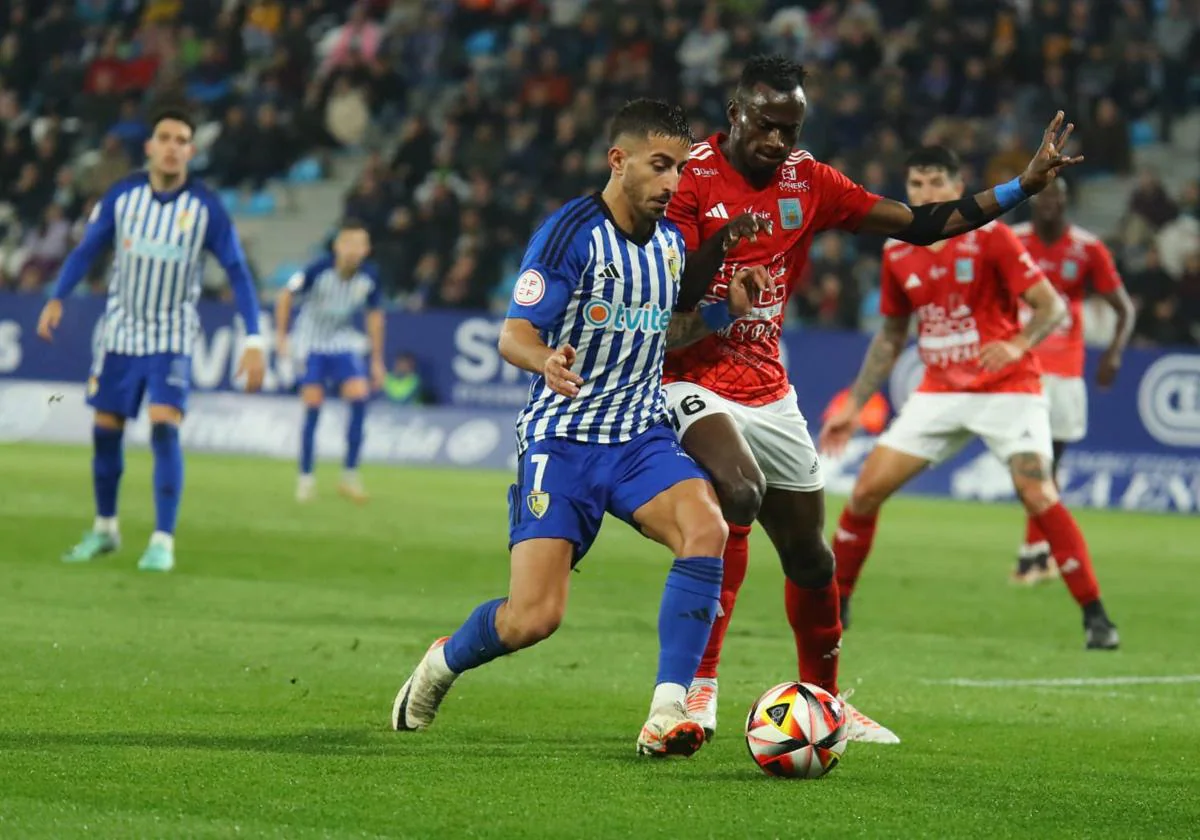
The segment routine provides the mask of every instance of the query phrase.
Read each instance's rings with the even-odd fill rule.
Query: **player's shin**
[[[349,420],[347,428],[346,449],[344,467],[347,474],[352,474],[357,470],[364,438],[364,431],[366,411],[366,400],[352,400],[349,404]]]
[[[497,612],[507,600],[502,598],[485,602],[475,609],[465,622],[447,641],[444,648],[445,662],[450,671],[457,675],[512,652],[512,648],[508,647],[501,638],[497,625]]]
[[[795,641],[800,681],[815,684],[836,696],[839,692],[837,682],[842,633],[837,586],[832,578],[822,585],[806,588],[787,578],[785,585],[785,608]]]
[[[93,430],[93,458],[92,463],[94,496],[96,508],[95,532],[116,536],[117,531],[117,505],[119,486],[124,467],[123,448],[123,429],[95,426]]]
[[[1033,518],[1045,534],[1063,580],[1077,603],[1085,609],[1100,599],[1100,589],[1095,575],[1086,541],[1073,516],[1061,502],[1056,502],[1053,506]]]
[[[306,406],[302,429],[299,471],[302,476],[309,476],[313,474],[315,455],[315,441],[320,412],[320,406]]]
[[[152,537],[170,550],[172,538],[175,531],[184,477],[184,471],[179,427],[173,423],[160,422],[152,424],[151,437],[154,465],[153,475],[156,518],[155,533]]]
[[[717,557],[688,557],[675,560],[668,575],[661,602],[658,625],[660,648],[656,687],[651,706],[652,711],[665,706],[684,703],[687,689],[696,673],[709,638],[720,600],[722,580],[722,559]]]
[[[836,577],[839,594],[844,600],[851,596],[871,549],[876,528],[878,516],[877,512],[866,515],[858,515],[845,508],[840,516],[832,547],[836,566]]]
[[[701,679],[716,679],[723,643],[741,585],[744,581],[748,565],[750,527],[729,524],[727,541],[723,555],[723,577],[718,608],[707,643],[695,676]]]

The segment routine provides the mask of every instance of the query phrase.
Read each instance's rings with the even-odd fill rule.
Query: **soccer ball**
[[[769,775],[811,779],[820,778],[837,766],[847,744],[847,729],[842,701],[823,689],[809,683],[787,682],[769,689],[751,706],[746,725],[746,740],[751,756],[761,769]]]

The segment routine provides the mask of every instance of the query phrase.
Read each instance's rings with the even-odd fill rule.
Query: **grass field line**
[[[923,680],[926,684],[958,687],[981,688],[1056,687],[1080,687],[1181,684],[1200,683],[1200,674],[1184,675],[1136,676],[1090,677],[1017,679],[983,679],[959,678],[940,680]]]

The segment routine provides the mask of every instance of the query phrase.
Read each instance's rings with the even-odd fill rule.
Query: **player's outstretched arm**
[[[726,301],[714,301],[700,306],[693,311],[676,313],[672,316],[667,335],[667,349],[671,350],[692,344],[712,333],[717,332],[731,325],[739,318],[750,313],[759,292],[771,289],[772,282],[765,268],[761,265],[737,271],[730,284]]]
[[[571,369],[576,359],[575,349],[569,344],[564,344],[558,348],[551,348],[543,341],[538,327],[528,320],[509,317],[503,323],[498,345],[499,352],[504,360],[521,369],[543,376],[547,386],[556,393],[569,397],[577,396],[584,380]]]
[[[1047,127],[1041,145],[1024,172],[1017,178],[980,193],[953,201],[934,203],[913,207],[888,199],[881,199],[868,213],[859,227],[859,232],[886,235],[916,245],[927,245],[965,233],[983,226],[1042,190],[1056,177],[1061,169],[1082,162],[1082,156],[1070,157],[1062,154],[1074,127],[1072,123],[1063,128],[1064,115],[1060,110]]]
[[[676,310],[680,312],[692,312],[703,298],[724,262],[726,253],[732,248],[744,241],[755,242],[760,231],[769,237],[773,231],[772,221],[746,213],[732,219],[720,232],[702,243],[698,249],[687,254],[681,281]]]
[[[828,419],[821,430],[819,440],[822,450],[836,454],[843,449],[856,428],[859,414],[862,408],[888,378],[907,342],[912,314],[885,316],[882,325],[872,340],[848,398],[839,410]]]

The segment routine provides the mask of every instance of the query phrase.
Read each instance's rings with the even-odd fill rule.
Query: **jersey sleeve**
[[[562,316],[571,296],[580,283],[585,268],[590,259],[590,239],[580,235],[580,228],[571,222],[568,214],[560,214],[546,222],[533,236],[524,255],[507,314],[507,318],[527,320],[540,330],[550,329]]]
[[[371,310],[377,310],[383,307],[383,291],[378,266],[373,263],[364,266],[364,272],[371,282],[371,287],[366,299],[366,307]]]
[[[1005,286],[1016,296],[1021,296],[1030,288],[1046,278],[1044,274],[1012,230],[1006,225],[995,223],[986,230],[987,238],[987,255],[996,268]]]
[[[218,200],[208,200],[206,204],[209,216],[209,222],[205,234],[205,246],[217,259],[225,271],[235,298],[235,303],[242,318],[247,336],[259,338],[259,309],[256,286],[232,221],[228,213]]]
[[[118,193],[115,186],[98,200],[92,210],[81,241],[70,253],[64,262],[52,292],[52,297],[60,300],[66,297],[85,278],[97,256],[113,243],[115,228],[114,204]]]
[[[687,167],[684,171],[679,183],[679,187],[668,205],[666,213],[667,218],[677,226],[682,234],[686,250],[690,252],[697,250],[701,244],[699,205],[699,198],[697,190],[698,180]]]
[[[320,271],[320,264],[314,262],[307,265],[301,270],[292,275],[288,282],[286,287],[288,291],[295,295],[302,295],[310,291]]]
[[[1121,288],[1123,284],[1110,251],[1103,243],[1098,240],[1088,245],[1090,282],[1093,290],[1099,294],[1110,294]]]
[[[816,162],[812,174],[813,188],[816,193],[817,226],[821,229],[834,229],[857,232],[863,220],[881,198],[850,179],[842,173],[824,163]]]
[[[885,255],[882,262],[880,284],[880,314],[886,317],[904,317],[912,314],[912,305],[904,291],[893,266],[893,262]]]

